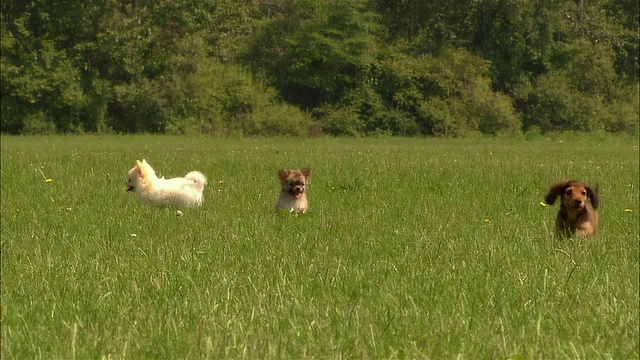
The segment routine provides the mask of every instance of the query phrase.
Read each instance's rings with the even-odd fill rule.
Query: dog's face
[[[593,207],[597,209],[599,202],[597,191],[593,191],[590,187],[581,181],[571,180],[563,180],[551,186],[545,198],[546,203],[552,205],[555,201],[557,197],[561,197],[562,206],[567,209],[579,210],[583,210],[589,200]]]
[[[131,191],[135,191],[141,186],[145,179],[148,175],[150,171],[153,171],[144,158],[143,161],[136,160],[136,166],[129,170],[127,182],[125,184],[127,187],[127,192]]]
[[[572,184],[568,184],[563,193],[562,198],[563,206],[574,209],[579,210],[583,209],[587,202],[587,188],[584,184],[580,183],[576,183]]]
[[[128,178],[126,183],[125,184],[127,187],[127,192],[131,191],[135,191],[136,187],[138,183],[140,174],[139,175],[138,169],[137,167],[133,167],[128,173]]]
[[[305,191],[310,173],[310,169],[291,170],[287,169],[283,169],[279,171],[279,175],[281,186],[281,191],[289,194],[297,199],[301,198]]]

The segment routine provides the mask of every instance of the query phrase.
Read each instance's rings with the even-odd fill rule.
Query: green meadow
[[[377,138],[355,139],[237,139],[144,135],[134,136],[1,137],[1,306],[1,358],[72,359],[322,358],[529,359],[639,359],[639,157],[638,138],[573,135],[534,139],[445,139]],[[554,239],[552,232],[557,207],[540,204],[549,185],[560,178],[576,178],[599,186],[601,230],[597,239]],[[202,208],[178,210],[141,206],[134,194],[125,192],[126,172],[144,157],[162,177],[176,177],[197,169],[209,177]],[[274,213],[279,188],[277,170],[283,168],[311,167],[312,171],[308,192],[310,211],[302,216]]]

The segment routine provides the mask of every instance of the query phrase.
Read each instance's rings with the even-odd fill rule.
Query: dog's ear
[[[280,180],[286,180],[290,172],[290,170],[288,169],[282,169],[278,172]]]
[[[550,205],[553,205],[555,202],[557,197],[562,195],[563,194],[566,187],[569,182],[568,180],[561,180],[550,187],[545,197],[545,202]]]
[[[302,174],[307,178],[310,176],[311,170],[307,168],[303,168],[305,169],[301,169]]]
[[[141,162],[137,160],[136,161],[136,165],[137,171],[140,175],[141,178],[146,178],[148,173],[148,168],[149,166],[145,159]]]
[[[598,187],[596,186],[595,190],[590,187],[586,187],[587,195],[591,202],[594,209],[595,209],[599,206]]]

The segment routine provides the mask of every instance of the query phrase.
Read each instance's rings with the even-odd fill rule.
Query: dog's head
[[[279,175],[281,186],[281,190],[293,196],[298,199],[301,198],[306,189],[306,187],[311,170],[309,169],[292,170],[288,169],[283,169],[279,171]]]
[[[599,201],[597,191],[593,189],[582,181],[572,180],[562,180],[551,186],[545,198],[545,202],[550,205],[554,204],[557,197],[561,197],[562,205],[565,209],[580,210],[586,206],[587,201],[591,202],[593,208],[597,208],[599,205]]]
[[[154,171],[144,158],[142,161],[136,160],[136,166],[129,170],[127,182],[124,184],[128,187],[126,191],[136,191],[136,189],[145,184],[147,180],[152,174],[155,175]]]

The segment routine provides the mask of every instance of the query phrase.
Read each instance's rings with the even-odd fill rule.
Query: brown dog
[[[598,228],[598,215],[596,210],[599,205],[599,201],[597,191],[593,189],[583,182],[575,180],[561,180],[550,187],[544,201],[549,205],[553,205],[557,197],[561,196],[561,202],[556,221],[556,235],[560,237],[577,235],[596,236]]]
[[[292,170],[288,169],[283,169],[279,171],[279,175],[281,187],[281,191],[276,204],[276,211],[299,212],[305,213],[308,208],[308,203],[306,195],[306,189],[311,170],[309,169]]]

